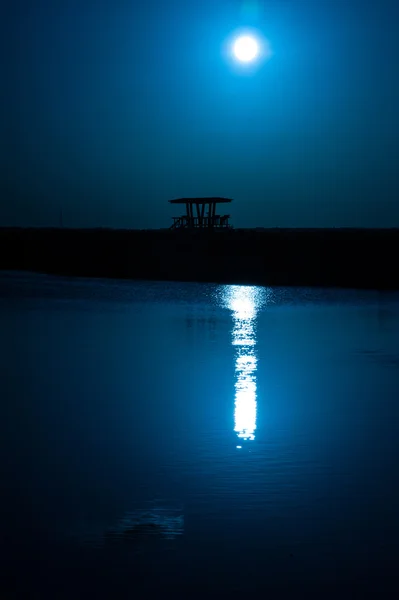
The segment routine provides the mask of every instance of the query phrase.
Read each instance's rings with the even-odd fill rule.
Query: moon
[[[260,52],[259,42],[253,37],[248,35],[244,35],[237,38],[234,43],[233,50],[235,56],[237,60],[241,62],[248,63],[254,61],[258,56]]]

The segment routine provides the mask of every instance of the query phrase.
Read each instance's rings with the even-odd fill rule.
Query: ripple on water
[[[150,543],[175,540],[183,535],[184,527],[184,516],[182,508],[168,508],[161,506],[157,506],[149,509],[148,508],[126,512],[116,523],[104,528],[104,530],[96,533],[85,534],[82,541],[85,546],[99,549],[127,544],[139,551],[145,547]]]

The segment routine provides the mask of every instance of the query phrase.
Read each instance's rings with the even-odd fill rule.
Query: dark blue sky
[[[399,171],[398,166],[399,122],[399,3],[395,0],[276,0],[246,3],[238,0],[56,0],[10,0],[0,20],[2,68],[1,120],[0,225],[58,225],[61,204],[66,226],[168,227],[175,209],[166,202],[172,197],[212,195],[233,197],[232,218],[234,226],[399,226]],[[270,42],[274,55],[249,74],[233,66],[222,53],[223,44],[238,27],[255,26]]]

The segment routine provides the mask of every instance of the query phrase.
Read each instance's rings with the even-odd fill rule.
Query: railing
[[[175,229],[182,228],[230,228],[229,221],[230,215],[216,215],[213,217],[206,216],[198,218],[199,217],[189,217],[186,215],[178,217],[173,217],[173,223],[171,228]]]

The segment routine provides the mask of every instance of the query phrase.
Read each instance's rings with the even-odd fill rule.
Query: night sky
[[[0,225],[58,226],[61,205],[66,227],[168,227],[176,210],[166,200],[182,196],[225,196],[235,199],[231,207],[232,223],[237,227],[399,226],[399,1],[395,0],[155,0],[10,0],[0,15],[1,58],[0,187]],[[246,25],[256,29],[270,44],[273,56],[246,69],[230,59],[224,50],[233,33]]]

